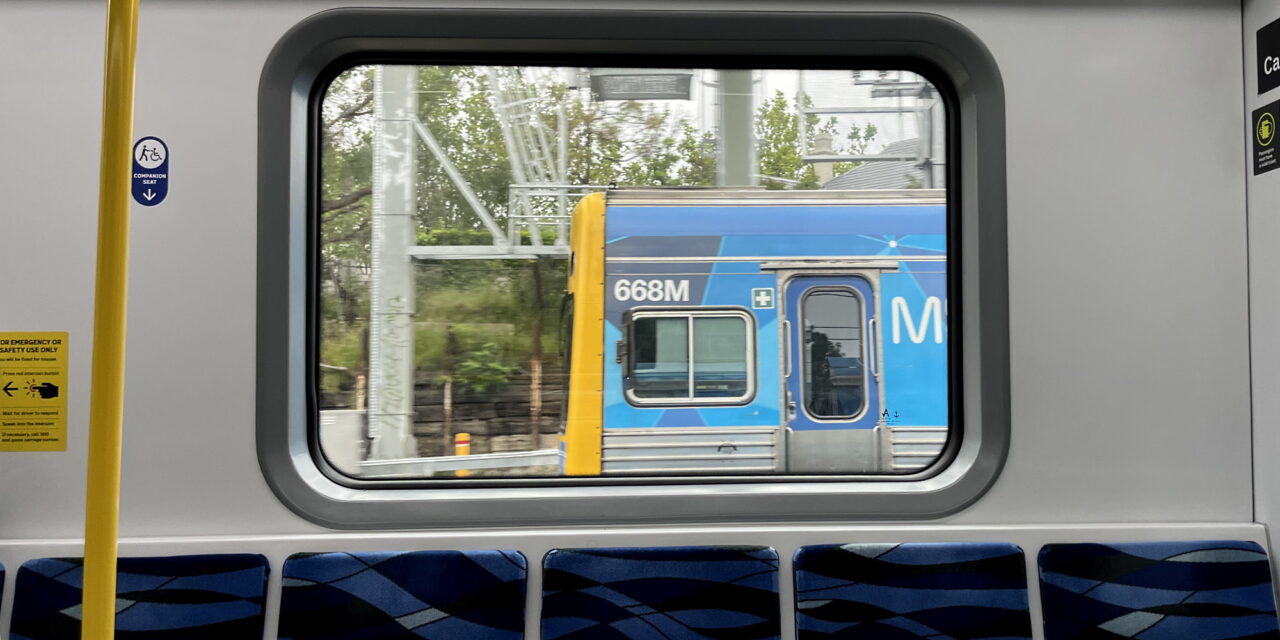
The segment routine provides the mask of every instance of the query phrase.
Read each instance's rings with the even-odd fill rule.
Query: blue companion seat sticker
[[[147,136],[140,139],[135,143],[132,153],[132,194],[135,201],[144,206],[154,206],[164,201],[168,194],[169,169],[168,146],[159,138]]]

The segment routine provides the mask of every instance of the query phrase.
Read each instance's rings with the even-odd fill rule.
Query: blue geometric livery
[[[795,556],[798,639],[809,640],[824,638],[870,638],[878,640],[999,640],[1030,639],[1032,634],[1026,586],[1025,556],[1017,545],[1001,543],[908,543],[904,544],[858,544],[811,546],[800,549]]]
[[[1249,541],[1194,541],[1109,544],[1047,544],[1039,555],[1040,579],[1047,640],[1090,639],[1188,640],[1279,639],[1268,558],[1261,546]]]
[[[120,558],[118,562],[115,638],[125,640],[257,640],[263,635],[263,611],[268,565],[264,556],[247,554]],[[28,561],[18,569],[11,633],[12,640],[79,640],[81,627],[83,566],[81,558],[47,558]]]
[[[527,566],[525,557],[517,551],[483,550],[294,554],[284,564],[279,635],[280,640],[341,640],[416,639],[449,640],[518,640],[523,637]]]
[[[544,559],[544,593],[542,619],[543,640],[759,640],[779,638],[778,559],[775,550],[764,547],[676,547],[672,548],[614,548],[553,550]]]

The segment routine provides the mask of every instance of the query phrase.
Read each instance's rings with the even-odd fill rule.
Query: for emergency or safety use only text
[[[68,354],[68,334],[64,332],[0,332],[0,451],[66,451],[67,404],[66,397]]]

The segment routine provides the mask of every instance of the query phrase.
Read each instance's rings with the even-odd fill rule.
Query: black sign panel
[[[681,73],[657,74],[652,73],[640,74],[593,74],[591,78],[591,88],[597,100],[690,100],[691,73]]]
[[[1277,148],[1280,144],[1276,142],[1277,134],[1277,124],[1280,120],[1280,100],[1270,104],[1253,112],[1250,126],[1252,139],[1254,176],[1280,167],[1280,152]]]
[[[1258,93],[1261,94],[1280,86],[1280,20],[1276,20],[1260,29],[1256,32],[1257,68],[1257,77]]]

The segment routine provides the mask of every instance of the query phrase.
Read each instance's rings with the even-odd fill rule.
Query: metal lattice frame
[[[801,101],[806,92],[805,73],[800,70],[798,79],[799,89],[797,97],[800,152],[802,161],[810,163],[861,162],[914,162],[924,175],[924,188],[941,188],[945,172],[945,156],[942,150],[944,142],[938,133],[945,126],[939,107],[943,104],[931,85],[923,81],[905,81],[900,77],[890,77],[883,72],[875,79],[866,80],[855,77],[854,85],[871,86],[871,98],[899,98],[897,106],[875,107],[842,107],[834,106],[804,107]],[[915,118],[920,141],[916,155],[841,155],[808,147],[806,131],[807,125],[805,115],[852,115],[856,114],[911,114]],[[902,98],[912,99],[915,104],[903,105]]]
[[[449,259],[528,259],[543,256],[567,258],[571,201],[601,187],[568,184],[567,119],[563,103],[558,104],[554,134],[536,108],[538,98],[529,91],[516,71],[488,70],[494,108],[508,149],[514,181],[509,190],[507,226],[504,230],[435,137],[417,116],[413,67],[387,66],[375,70],[375,139],[371,287],[374,304],[370,335],[371,379],[369,389],[368,433],[370,444],[368,464],[403,472],[406,466],[422,472],[426,463],[452,468],[523,466],[559,455],[555,450],[529,452],[523,455],[471,456],[468,462],[448,461],[440,463],[416,456],[412,427],[413,365],[413,261]],[[492,239],[491,245],[416,245],[416,144],[420,141],[441,167]],[[546,228],[552,231],[552,243],[543,242]],[[529,233],[530,245],[523,244],[523,232]]]

